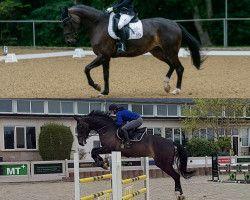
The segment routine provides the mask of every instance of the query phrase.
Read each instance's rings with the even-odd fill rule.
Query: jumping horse
[[[76,38],[81,31],[86,31],[90,39],[92,49],[97,56],[91,63],[86,66],[85,71],[89,85],[101,92],[101,86],[95,83],[91,77],[90,72],[92,69],[101,65],[103,66],[104,84],[104,90],[99,95],[109,95],[109,75],[110,59],[116,57],[135,57],[150,52],[155,57],[168,64],[170,68],[164,79],[164,89],[168,94],[170,91],[169,81],[172,74],[175,70],[177,74],[177,82],[176,89],[172,90],[172,94],[176,94],[180,93],[184,69],[178,57],[178,53],[183,39],[190,51],[193,65],[198,69],[199,69],[204,60],[200,53],[200,43],[182,26],[171,20],[163,18],[142,19],[143,31],[143,38],[136,40],[128,40],[126,43],[127,52],[117,53],[116,50],[116,40],[110,37],[108,31],[109,15],[91,7],[82,5],[80,6],[75,6],[69,9],[61,7],[61,16],[64,32],[65,40],[68,45],[74,45],[76,42]]]
[[[183,193],[180,181],[180,175],[174,170],[173,165],[175,163],[181,175],[186,179],[192,177],[193,172],[187,172],[187,152],[183,146],[168,139],[158,136],[147,134],[138,142],[132,143],[131,148],[127,149],[121,148],[121,141],[116,135],[118,127],[115,125],[115,121],[110,117],[106,114],[100,111],[92,111],[89,115],[83,116],[76,116],[74,117],[77,122],[78,141],[79,145],[84,146],[91,130],[95,131],[99,134],[99,138],[101,143],[101,147],[92,149],[91,154],[97,165],[105,169],[106,167],[102,157],[98,154],[109,154],[113,151],[121,151],[122,155],[126,157],[151,157],[155,160],[155,165],[157,166],[173,178],[175,182],[175,192],[180,193],[181,196]]]

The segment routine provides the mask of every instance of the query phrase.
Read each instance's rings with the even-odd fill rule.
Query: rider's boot
[[[119,32],[120,41],[120,45],[118,46],[117,53],[125,52],[126,50],[125,44],[126,40],[126,35],[124,26]]]
[[[126,148],[130,148],[130,142],[129,138],[128,131],[124,129],[122,129],[123,136],[124,140],[124,147]]]

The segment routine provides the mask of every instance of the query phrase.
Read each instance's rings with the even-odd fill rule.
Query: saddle
[[[135,15],[130,22],[131,23],[128,24],[123,27],[125,31],[126,35],[126,39],[127,41],[130,35],[130,29],[133,33],[133,31],[129,26],[129,24],[134,23],[138,22],[139,21],[138,14],[137,12]],[[113,18],[113,30],[116,35],[120,35],[117,33],[119,32],[118,27],[119,20],[120,18],[120,14],[118,13],[116,13]]]
[[[141,140],[146,133],[147,135],[147,128],[145,127],[142,128],[132,129],[128,131],[129,135],[130,142],[137,142],[141,141]],[[117,136],[120,140],[124,140],[123,139],[122,133],[120,128],[118,129],[117,130]]]
[[[124,27],[126,35],[126,39],[130,40],[131,39],[141,39],[139,38],[143,37],[143,28],[141,20],[139,20],[138,15],[137,13],[136,13],[132,20],[131,19],[130,23],[125,26]],[[119,30],[118,29],[118,25],[120,17],[120,15],[118,12],[116,15],[113,11],[110,15],[108,28],[108,32],[110,36],[114,39],[119,39],[119,33],[118,35]]]

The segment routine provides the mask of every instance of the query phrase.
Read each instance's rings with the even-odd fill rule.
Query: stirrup
[[[117,53],[125,52],[126,51],[126,47],[125,47],[124,43],[120,43],[120,44],[117,50]]]
[[[130,141],[128,141],[124,143],[124,147],[126,148],[130,148],[131,146],[131,145]]]

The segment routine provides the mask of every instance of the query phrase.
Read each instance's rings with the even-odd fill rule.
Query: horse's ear
[[[78,122],[80,122],[81,118],[82,117],[76,116],[74,116],[74,119]]]
[[[60,6],[60,10],[63,15],[65,11],[64,10],[62,6]]]

